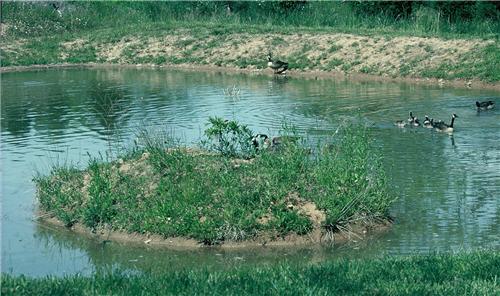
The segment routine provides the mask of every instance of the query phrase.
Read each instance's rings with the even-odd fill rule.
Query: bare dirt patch
[[[485,63],[482,56],[477,54],[496,40],[464,39],[447,39],[403,36],[398,37],[380,36],[363,36],[339,33],[329,33],[259,34],[239,33],[215,35],[208,32],[194,32],[184,29],[177,29],[153,36],[125,36],[117,40],[94,42],[80,38],[62,43],[60,47],[59,58],[64,63],[70,54],[78,59],[78,48],[87,47],[95,50],[98,63],[133,64],[164,66],[171,66],[194,69],[223,67],[227,70],[240,69],[246,71],[258,71],[267,70],[267,53],[272,51],[274,58],[289,62],[289,74],[318,72],[320,77],[327,73],[341,73],[345,75],[359,74],[383,77],[413,80],[428,76],[429,70],[439,69],[446,71],[452,78],[454,69],[477,63]],[[10,57],[20,56],[22,52],[31,50],[16,41],[10,41],[2,46],[2,51],[7,52],[18,51],[17,55],[11,52]],[[485,87],[477,78],[472,85],[470,79],[463,84],[469,87]]]
[[[148,38],[141,40],[135,37],[122,38],[118,43],[98,45],[98,56],[108,62],[134,62],[129,59],[148,57],[152,58],[163,56],[166,64],[170,61],[182,59],[187,63],[201,63],[210,65],[243,67],[249,69],[266,68],[266,54],[273,51],[275,58],[293,61],[289,67],[293,69],[339,71],[350,73],[358,72],[386,76],[417,76],[428,67],[436,67],[444,63],[451,65],[459,63],[474,52],[494,42],[493,40],[445,40],[437,38],[362,36],[338,33],[332,34],[293,34],[287,35],[277,34],[255,35],[243,33],[207,37],[198,39],[177,32],[162,36]],[[78,44],[78,40],[70,44]]]

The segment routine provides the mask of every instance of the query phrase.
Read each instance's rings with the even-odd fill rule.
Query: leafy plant
[[[254,154],[254,151],[251,140],[253,132],[245,125],[241,124],[233,120],[228,120],[218,117],[210,117],[207,125],[208,127],[204,133],[207,138],[203,143],[209,150],[218,152],[225,156],[249,158]]]

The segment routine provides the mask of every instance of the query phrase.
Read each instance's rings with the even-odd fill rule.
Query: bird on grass
[[[257,134],[252,137],[251,141],[253,145],[256,150],[277,149],[282,146],[288,144],[296,143],[300,138],[295,136],[278,136],[270,138],[269,137],[268,135],[264,134]]]

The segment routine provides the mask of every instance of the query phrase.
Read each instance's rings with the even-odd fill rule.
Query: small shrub
[[[210,117],[207,125],[208,127],[204,133],[207,138],[204,142],[205,145],[209,150],[218,152],[225,156],[236,157],[242,157],[247,158],[253,155],[254,151],[251,140],[252,136],[252,132],[246,125],[240,124],[236,121],[225,120],[219,117]]]

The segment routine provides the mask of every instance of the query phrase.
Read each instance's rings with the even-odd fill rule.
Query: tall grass
[[[470,253],[446,254],[436,254],[402,257],[386,257],[382,259],[342,260],[307,266],[284,263],[272,267],[240,268],[222,271],[210,271],[206,270],[171,272],[161,275],[152,274],[130,275],[117,272],[109,274],[99,273],[89,277],[78,275],[70,275],[60,278],[55,277],[35,278],[2,274],[2,295],[221,295],[496,295],[500,294],[499,281],[500,252],[475,251]]]
[[[132,232],[161,234],[166,237],[182,236],[196,239],[207,244],[250,239],[263,232],[277,238],[292,233],[301,235],[311,232],[315,223],[320,223],[324,230],[332,232],[342,230],[352,222],[379,219],[387,219],[389,207],[393,199],[388,193],[384,175],[377,155],[369,143],[367,130],[359,126],[344,129],[329,140],[327,147],[313,154],[299,141],[285,141],[278,146],[247,153],[254,148],[248,136],[245,144],[242,137],[233,138],[233,129],[218,129],[228,124],[251,135],[251,130],[235,122],[212,118],[206,134],[214,145],[208,145],[211,151],[189,148],[167,142],[146,137],[145,146],[132,150],[131,154],[111,163],[94,159],[90,161],[88,169],[81,171],[55,169],[50,175],[35,177],[42,208],[60,218],[68,225],[79,222],[90,228],[105,227]],[[302,206],[309,202],[313,203],[326,215],[326,220],[314,222]],[[283,134],[282,139],[296,139],[293,135]],[[236,144],[246,149],[228,149]]]
[[[50,3],[21,3],[11,2],[3,3],[4,22],[8,23],[10,33],[19,36],[49,35],[114,27],[147,26],[151,31],[163,26],[176,27],[187,27],[198,26],[219,27],[224,31],[233,28],[240,30],[286,31],[298,27],[360,33],[379,32],[439,36],[455,35],[474,36],[497,36],[500,31],[499,18],[500,14],[498,2],[468,2],[456,3],[450,2],[426,3],[405,1],[401,2],[340,2],[278,1],[220,2],[196,1],[194,2],[120,2],[116,3],[98,2],[59,2],[57,11]]]

